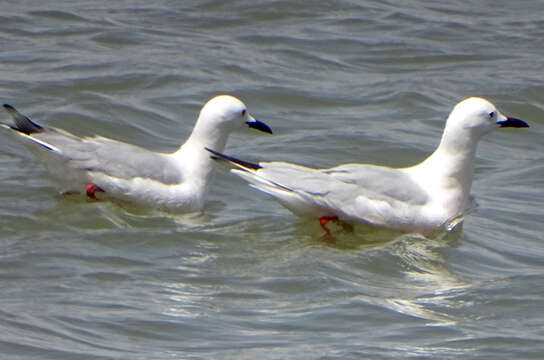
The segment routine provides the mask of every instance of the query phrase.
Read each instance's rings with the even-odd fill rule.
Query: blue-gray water
[[[505,113],[529,121],[531,129],[501,129],[485,138],[479,146],[472,207],[461,230],[434,240],[376,232],[340,236],[336,245],[323,243],[318,223],[305,223],[219,166],[210,201],[203,217],[145,215],[114,204],[58,195],[55,183],[38,161],[12,137],[0,133],[0,359],[541,359],[544,353],[544,265],[543,226],[544,122],[544,3],[536,1],[403,1],[330,1],[79,1],[75,2],[25,0],[0,4],[0,98],[40,122],[82,135],[100,134],[161,151],[174,150],[186,138],[204,101],[219,93],[230,93],[243,99],[253,114],[273,127],[274,137],[246,131],[231,136],[226,152],[251,160],[285,160],[323,168],[344,162],[366,162],[402,166],[418,162],[437,145],[446,116],[457,101],[472,95],[488,97]]]

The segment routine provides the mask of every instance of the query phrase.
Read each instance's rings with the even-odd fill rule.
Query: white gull
[[[268,133],[272,133],[270,128],[262,122],[255,120],[248,112],[244,103],[231,95],[220,95],[209,100],[201,110],[197,121],[190,136],[178,150],[172,153],[157,153],[144,148],[100,136],[90,137],[79,137],[59,129],[41,126],[20,113],[13,106],[5,104],[4,107],[14,121],[14,125],[0,124],[14,133],[34,150],[61,184],[63,192],[72,192],[85,193],[93,199],[108,197],[132,202],[141,205],[177,212],[194,212],[203,210],[214,167],[205,146],[224,150],[229,133],[246,125]]]
[[[368,164],[346,164],[328,169],[315,169],[284,162],[263,162],[252,164],[224,155],[212,148],[208,149],[215,155],[231,162],[238,168],[230,170],[245,179],[251,186],[269,194],[282,205],[299,216],[319,219],[323,228],[329,233],[325,225],[328,220],[337,220],[347,223],[363,223],[373,226],[407,232],[416,232],[427,235],[442,229],[452,221],[461,219],[468,206],[469,194],[473,178],[473,166],[477,145],[482,136],[500,127],[529,127],[524,121],[504,116],[488,100],[472,97],[457,104],[449,116],[438,148],[420,164],[404,168],[393,168]]]

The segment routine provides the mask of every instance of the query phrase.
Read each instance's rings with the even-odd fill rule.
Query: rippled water
[[[273,126],[275,136],[241,133],[231,136],[227,152],[250,159],[286,160],[322,168],[344,162],[370,162],[398,166],[416,163],[437,146],[445,117],[456,102],[470,95],[486,96],[506,113],[531,123],[530,130],[502,130],[488,136],[479,147],[472,209],[462,228],[434,240],[369,230],[352,235],[339,233],[337,244],[323,244],[318,223],[304,223],[220,167],[205,215],[172,217],[161,214],[141,214],[115,204],[57,195],[55,183],[38,161],[13,138],[0,133],[0,359],[172,359],[199,358],[274,359],[359,358],[476,359],[541,359],[544,352],[543,142],[544,108],[543,64],[544,52],[544,3],[531,1],[403,2],[343,0],[325,3],[282,1],[207,1],[89,1],[67,2],[21,1],[4,5],[0,14],[0,90],[2,101],[14,105],[37,121],[82,135],[100,134],[163,151],[174,150],[188,135],[202,103],[217,93],[230,93],[243,99],[253,114]]]

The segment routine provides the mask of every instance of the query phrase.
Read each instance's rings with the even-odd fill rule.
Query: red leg
[[[86,193],[89,198],[93,200],[98,200],[95,194],[95,192],[103,192],[105,191],[96,185],[91,183],[86,185]]]
[[[325,234],[320,237],[320,240],[329,243],[334,243],[336,242],[336,238],[332,235],[330,231],[326,226],[326,225],[329,221],[333,221],[338,222],[339,218],[336,216],[324,216],[319,219],[320,225],[325,232]]]
[[[330,233],[330,231],[326,226],[326,224],[330,221],[334,221],[338,222],[339,220],[338,216],[324,216],[319,219],[320,223],[320,226],[328,233]]]

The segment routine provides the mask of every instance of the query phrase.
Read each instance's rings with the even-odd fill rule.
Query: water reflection
[[[450,249],[456,245],[461,233],[460,229],[454,233],[443,233],[437,238],[431,239],[415,236],[404,236],[393,242],[388,248],[400,263],[406,284],[404,286],[405,291],[409,286],[409,290],[404,292],[404,297],[386,299],[383,305],[395,311],[433,321],[442,325],[455,325],[455,320],[445,312],[440,311],[441,308],[448,308],[452,306],[452,296],[456,296],[470,286],[468,282],[450,270],[447,255]]]
[[[462,234],[462,218],[458,218],[449,229],[429,238],[416,234],[401,234],[386,230],[357,225],[355,231],[347,231],[340,226],[335,227],[331,226],[335,238],[335,242],[321,242],[319,225],[313,222],[301,222],[294,231],[297,237],[305,236],[310,243],[327,248],[357,256],[358,264],[343,264],[350,280],[361,292],[353,296],[352,300],[383,307],[396,313],[430,321],[427,325],[451,326],[456,324],[456,319],[449,315],[447,310],[452,307],[465,305],[456,303],[456,297],[470,287],[470,283],[453,272],[449,265],[448,255],[457,245]]]

